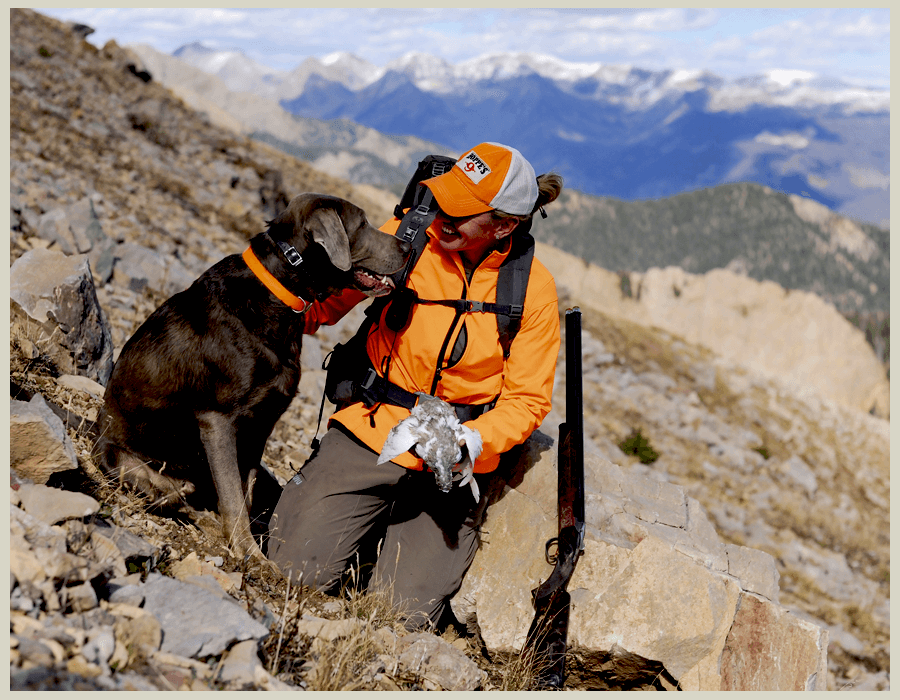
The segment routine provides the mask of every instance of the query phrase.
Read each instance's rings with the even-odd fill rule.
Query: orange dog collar
[[[249,246],[242,254],[244,261],[257,277],[277,298],[290,307],[297,313],[303,313],[308,309],[311,304],[307,301],[294,295],[277,280],[262,264],[255,255]]]

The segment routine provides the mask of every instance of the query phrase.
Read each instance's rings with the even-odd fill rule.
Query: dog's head
[[[303,255],[323,289],[316,290],[334,294],[345,288],[354,287],[371,296],[381,296],[390,292],[394,285],[387,276],[399,270],[404,263],[410,248],[407,243],[370,225],[363,210],[350,202],[334,196],[305,193],[294,197],[283,212],[269,223],[269,233],[274,239],[287,242]]]

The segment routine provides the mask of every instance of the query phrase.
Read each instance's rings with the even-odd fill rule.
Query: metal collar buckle
[[[283,241],[275,241],[284,254],[289,264],[295,267],[302,263],[302,257],[296,249],[292,246]]]

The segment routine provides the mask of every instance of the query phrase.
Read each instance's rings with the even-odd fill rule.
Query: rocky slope
[[[661,329],[708,348],[721,357],[759,374],[782,382],[795,393],[813,391],[841,405],[889,417],[889,382],[885,369],[861,330],[851,325],[835,308],[812,293],[786,289],[771,281],[761,283],[726,269],[715,269],[703,275],[690,274],[677,267],[652,268],[643,273],[611,272],[538,242],[539,254],[559,281],[559,285],[593,311]]]
[[[230,90],[221,79],[175,57],[160,52],[147,45],[129,46],[156,80],[170,89],[194,109],[206,113],[213,123],[269,142],[283,150],[313,164],[318,170],[354,182],[386,187],[404,184],[418,161],[427,154],[458,155],[450,149],[412,136],[389,136],[347,120],[329,121],[296,117],[281,108],[276,99],[249,92]]]
[[[828,687],[885,689],[889,683],[889,449],[888,422],[815,396],[799,394],[672,334],[593,311],[586,317],[585,374],[586,424],[595,453],[635,475],[675,483],[705,508],[723,540],[771,553],[780,573],[781,604],[830,632]],[[303,163],[209,123],[155,83],[143,81],[131,57],[113,44],[98,52],[70,28],[18,9],[11,13],[11,263],[35,248],[89,256],[99,302],[109,320],[115,350],[160,301],[226,254],[240,251],[247,236],[259,231],[283,198],[304,190],[323,190],[352,199],[367,209],[373,221],[386,217],[391,202],[319,173]],[[356,314],[304,344],[304,374],[299,395],[276,429],[267,447],[266,463],[284,479],[305,459],[314,433],[323,380],[320,359],[355,328]],[[12,379],[88,418],[96,416],[97,398],[88,391],[69,388],[42,349],[42,337],[18,334],[12,341]],[[207,531],[155,516],[139,516],[118,494],[110,502],[125,516],[116,525],[141,528],[179,552],[166,554],[175,563],[194,551],[234,566]],[[257,597],[277,611],[286,594],[269,586],[259,575],[248,571],[247,610]],[[551,437],[560,416],[554,411],[543,428]],[[29,622],[12,631],[22,640]],[[563,304],[583,303],[570,295]],[[88,446],[77,442],[82,459]]]

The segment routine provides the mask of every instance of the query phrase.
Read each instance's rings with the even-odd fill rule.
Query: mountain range
[[[305,60],[292,71],[273,71],[238,52],[214,50],[195,42],[173,52],[178,59],[220,78],[231,91],[251,93],[279,102],[287,112],[310,119],[345,119],[395,137],[412,136],[442,145],[454,156],[479,141],[490,140],[515,144],[540,172],[553,170],[563,175],[569,187],[585,193],[634,200],[659,198],[730,182],[754,182],[784,193],[808,197],[852,219],[885,227],[889,225],[889,92],[865,89],[795,71],[776,71],[729,80],[705,71],[647,70],[632,66],[573,63],[529,53],[485,55],[454,65],[428,54],[410,53],[380,68],[346,52]]]
[[[772,280],[786,288],[812,291],[834,305],[872,336],[871,341],[885,344],[890,293],[889,231],[844,217],[808,197],[787,194],[757,183],[730,183],[656,199],[634,201],[581,193],[567,184],[559,200],[552,205],[549,218],[535,221],[533,232],[537,238],[608,270],[644,272],[652,267],[679,266],[687,272],[701,274],[716,268],[727,268],[761,281]],[[372,197],[384,199],[389,211],[418,160],[428,152],[456,155],[450,148],[412,136],[388,135],[346,119],[332,120],[297,117],[278,107],[279,90],[286,91],[285,82],[256,82],[268,90],[270,97],[228,89],[224,79],[146,45],[129,46],[150,73],[191,105],[221,125],[243,132],[297,157],[334,176],[380,188]],[[220,52],[195,53],[193,57],[208,71],[219,71],[228,76],[245,75],[242,56]],[[332,76],[354,85],[351,71],[340,72],[341,59],[328,64]],[[309,59],[305,68],[325,65]],[[227,62],[237,63],[231,70],[223,70]],[[878,353],[887,358],[887,347]],[[323,79],[310,72],[313,81]]]

